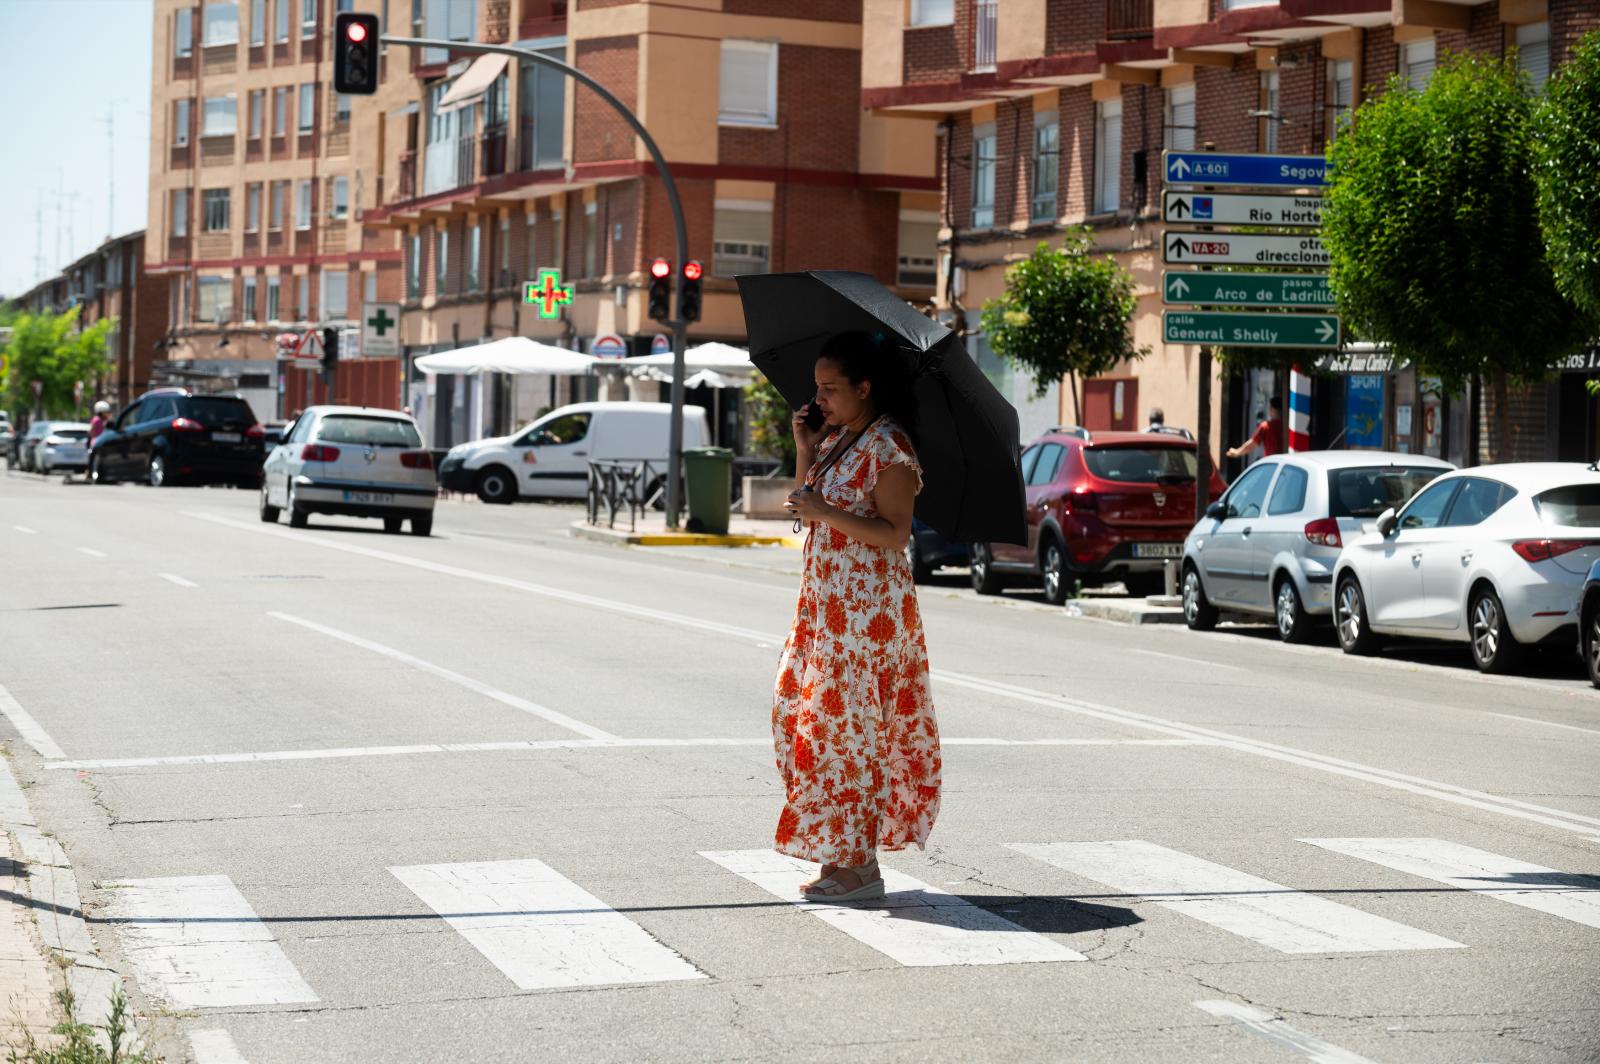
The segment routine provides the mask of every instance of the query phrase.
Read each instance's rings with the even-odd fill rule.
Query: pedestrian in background
[[[815,366],[816,399],[796,413],[793,424],[801,482],[785,506],[808,527],[797,611],[780,661],[772,720],[776,757],[787,795],[774,839],[777,851],[822,865],[818,875],[800,888],[806,901],[844,902],[883,897],[884,886],[876,861],[877,851],[925,845],[939,806],[941,760],[923,631],[911,569],[905,552],[922,475],[914,444],[915,427],[908,374],[865,332],[845,332],[828,339]],[[823,416],[817,428],[807,422],[813,408]]]
[[[1282,415],[1282,405],[1280,397],[1274,396],[1269,399],[1270,416],[1259,423],[1251,437],[1237,447],[1229,449],[1226,453],[1228,458],[1236,458],[1247,453],[1257,446],[1261,447],[1263,457],[1273,456],[1284,452],[1284,427]]]

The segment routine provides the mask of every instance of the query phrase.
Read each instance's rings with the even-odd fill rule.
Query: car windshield
[[[1564,486],[1542,492],[1533,497],[1535,508],[1543,523],[1562,526],[1592,528],[1600,527],[1600,484],[1589,483]]]
[[[231,397],[190,397],[179,400],[182,415],[208,426],[233,423],[248,426],[255,423],[255,417],[248,403],[243,399]]]
[[[1447,470],[1437,468],[1383,466],[1379,467],[1354,467],[1331,470],[1329,476],[1330,517],[1376,517],[1389,508],[1399,508],[1418,491]]]
[[[324,418],[317,429],[317,439],[324,442],[385,447],[419,447],[423,444],[419,434],[412,422],[392,418],[352,415],[336,415]]]
[[[1193,450],[1179,447],[1136,446],[1086,447],[1083,452],[1085,462],[1091,474],[1101,479],[1120,482],[1145,483],[1176,483],[1196,480],[1197,460]]]

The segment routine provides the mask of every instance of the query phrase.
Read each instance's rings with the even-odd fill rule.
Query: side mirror
[[[1397,517],[1395,509],[1391,507],[1380,514],[1376,522],[1376,527],[1380,534],[1386,538],[1393,534],[1397,525]]]
[[[1205,510],[1205,516],[1210,519],[1219,520],[1224,520],[1227,516],[1227,507],[1222,501],[1218,500],[1210,503]]]

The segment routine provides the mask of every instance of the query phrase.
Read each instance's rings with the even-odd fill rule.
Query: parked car
[[[1334,569],[1344,542],[1373,530],[1382,511],[1401,504],[1438,476],[1455,468],[1449,463],[1424,456],[1362,451],[1326,451],[1280,454],[1253,464],[1191,530],[1184,546],[1181,584],[1185,621],[1191,629],[1206,630],[1216,626],[1220,609],[1274,618],[1284,641],[1304,641],[1316,620],[1332,615]]]
[[[1386,634],[1468,642],[1476,665],[1486,673],[1512,670],[1525,646],[1540,644],[1571,646],[1578,637],[1578,604],[1586,574],[1600,557],[1600,471],[1575,463],[1530,463],[1481,466],[1446,474],[1433,481],[1399,511],[1385,510],[1376,523],[1376,530],[1346,545],[1335,570],[1335,619],[1340,645],[1349,654],[1375,653]]]
[[[179,483],[230,483],[246,489],[260,486],[265,432],[245,399],[236,396],[198,395],[182,388],[150,390],[121,412],[110,427],[98,437],[89,457],[91,479],[101,483],[122,480],[141,480],[156,487]]]
[[[1581,590],[1578,610],[1579,624],[1579,651],[1585,662],[1591,682],[1595,687],[1600,687],[1600,559],[1591,565]]]
[[[79,422],[49,422],[47,433],[35,440],[31,462],[34,471],[47,476],[57,472],[81,472],[86,468],[88,449],[89,424]]]
[[[5,455],[9,465],[11,452],[16,436],[15,429],[8,420],[0,419],[0,453]]]
[[[1047,601],[1060,605],[1069,596],[1074,579],[1089,583],[1121,579],[1136,594],[1160,590],[1165,563],[1182,557],[1183,538],[1193,523],[1198,462],[1195,442],[1176,435],[1126,432],[1092,432],[1079,428],[1055,428],[1028,446],[1020,458],[1026,496],[1027,544],[974,543],[970,561],[972,585],[981,594],[995,594],[1013,580],[1042,583]],[[1220,495],[1225,485],[1213,471],[1207,498]]]
[[[260,514],[262,521],[275,524],[281,512],[288,511],[290,527],[305,528],[312,513],[381,518],[386,532],[397,533],[407,521],[414,536],[430,535],[438,487],[433,462],[412,417],[400,411],[332,405],[308,407],[291,426],[282,443],[267,457],[261,489]]]
[[[967,544],[949,542],[930,526],[914,518],[912,532],[906,547],[906,555],[911,565],[914,583],[927,583],[935,572],[945,567],[962,567],[969,564],[970,554]]]
[[[81,429],[83,433],[82,440],[87,438],[87,427],[84,423],[42,419],[31,423],[26,431],[17,443],[18,465],[24,471],[41,472],[39,467],[40,447],[58,428],[66,430]]]
[[[263,461],[275,447],[282,442],[288,426],[288,422],[263,422],[263,444],[264,452]]]
[[[508,504],[527,496],[581,498],[587,495],[589,461],[602,459],[649,460],[664,478],[670,451],[671,405],[666,403],[592,402],[559,407],[511,435],[475,441],[451,447],[439,467],[439,480],[448,491],[477,493],[484,502]],[[704,409],[686,406],[683,413],[683,447],[705,446],[711,438]]]

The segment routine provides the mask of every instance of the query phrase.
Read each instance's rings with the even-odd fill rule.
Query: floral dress
[[[938,812],[941,762],[924,637],[910,565],[903,551],[867,545],[822,522],[812,524],[805,540],[803,576],[794,621],[781,658],[772,721],[777,763],[787,794],[774,839],[778,852],[819,863],[859,866],[872,861],[876,849],[896,850],[925,843]],[[816,473],[845,436],[837,432],[824,443],[807,481],[831,505],[863,516],[876,516],[873,494],[882,470],[899,463],[911,467],[921,489],[921,470],[910,440],[894,421],[881,418],[818,479]]]

